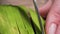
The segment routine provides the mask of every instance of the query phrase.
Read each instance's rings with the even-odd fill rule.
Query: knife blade
[[[38,7],[36,1],[37,0],[33,0],[33,3],[37,14],[40,25],[40,29],[41,27],[42,34],[44,34],[44,28],[42,24],[40,16],[41,16],[39,13]]]

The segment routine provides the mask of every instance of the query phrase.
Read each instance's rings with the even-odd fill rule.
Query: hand
[[[60,34],[60,0],[49,0],[44,6],[39,8],[39,11],[42,17],[46,18],[46,28],[45,26],[46,30],[46,34]]]

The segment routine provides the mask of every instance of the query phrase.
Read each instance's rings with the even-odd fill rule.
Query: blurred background
[[[0,0],[0,4],[6,4],[10,5],[8,4],[15,5],[23,5],[27,7],[28,8],[32,8],[33,9],[34,8],[33,1],[34,0]],[[48,1],[46,0],[37,0],[37,4],[39,8],[40,7],[46,3]]]

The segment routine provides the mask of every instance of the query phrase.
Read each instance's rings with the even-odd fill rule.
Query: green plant
[[[6,5],[0,5],[0,34],[41,34],[41,30],[39,25],[40,25],[38,21],[38,19],[37,15],[35,11],[31,9],[27,9],[26,7],[22,6],[18,6]],[[44,21],[42,17],[41,18],[43,25],[44,28]]]

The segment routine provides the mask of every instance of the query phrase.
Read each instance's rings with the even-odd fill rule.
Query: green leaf
[[[0,34],[34,34],[34,32],[30,23],[30,21],[28,17],[27,16],[27,15],[24,10],[19,8],[16,6],[8,6],[0,5]]]
[[[40,29],[40,25],[38,21],[38,18],[36,12],[34,12],[34,10],[30,9],[29,10],[25,7],[24,6],[0,5],[0,34],[35,34],[35,31],[36,31],[36,34],[41,34],[41,29]],[[42,23],[44,28],[44,21],[43,18],[41,16]],[[32,19],[32,20],[29,20]],[[35,30],[34,30],[35,27]],[[30,13],[30,15],[29,14]],[[29,16],[31,16],[29,17]],[[31,22],[31,21],[33,21]],[[31,17],[31,18],[30,18]],[[34,26],[34,27],[33,27]]]
[[[38,18],[36,11],[35,11],[31,9],[29,10],[30,12],[30,14],[34,24],[36,32],[36,34],[41,34],[42,30],[41,32],[40,24]],[[44,22],[45,22],[42,17],[41,17],[43,28],[44,26]]]

